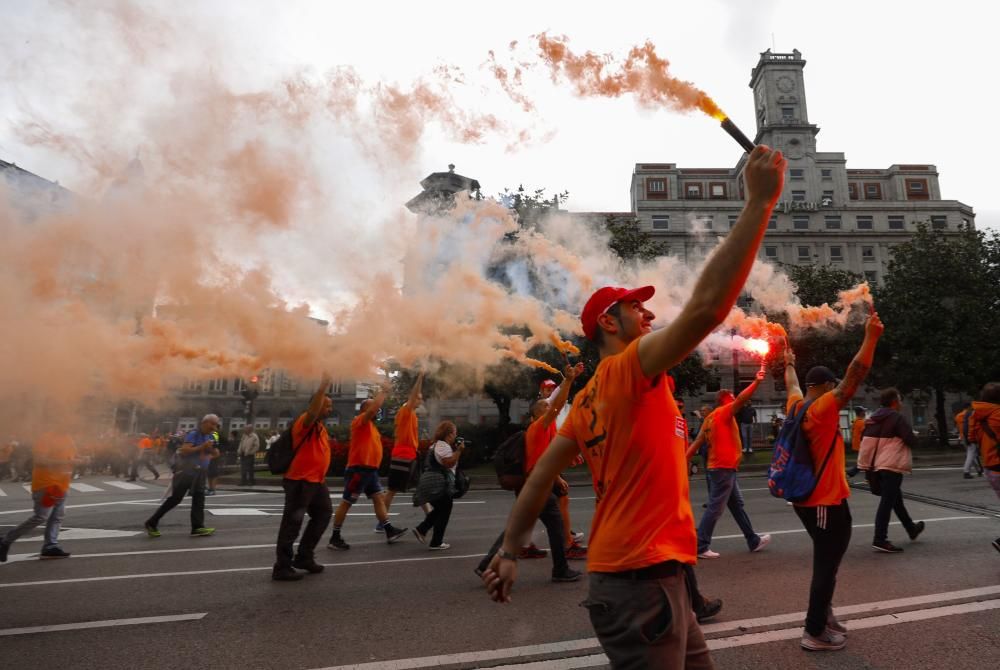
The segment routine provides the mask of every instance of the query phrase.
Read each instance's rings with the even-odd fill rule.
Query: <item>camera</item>
[[[463,437],[460,437],[456,438],[456,445],[460,445],[460,446],[465,444],[465,440]]]

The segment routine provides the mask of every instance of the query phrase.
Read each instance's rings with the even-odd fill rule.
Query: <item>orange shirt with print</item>
[[[152,440],[148,437],[144,437],[139,441],[138,445],[140,449],[145,450],[152,449],[154,445]]]
[[[75,458],[77,450],[73,439],[68,434],[53,432],[46,432],[40,436],[34,445],[33,452],[34,463],[31,487],[33,492],[55,487],[61,492],[61,496],[65,496],[69,488],[73,469],[73,465],[70,461]],[[65,465],[57,466],[39,464],[44,460],[66,461]]]
[[[284,475],[284,479],[301,480],[314,483],[320,483],[324,481],[330,465],[331,456],[328,435],[325,425],[320,420],[307,428],[306,423],[307,413],[302,413],[294,423],[292,429],[293,448],[296,449],[291,465]]]
[[[689,496],[688,472],[684,446],[685,425],[663,374],[648,379],[640,368],[637,339],[621,353],[603,358],[588,384],[575,397],[570,413],[558,431],[559,435],[576,442],[589,466],[597,498],[588,551],[588,570],[592,572],[620,572],[649,566],[671,560],[692,564],[696,562],[696,534]]]
[[[707,469],[737,469],[742,459],[742,446],[739,429],[733,410],[735,402],[714,409],[706,420],[710,422],[708,436],[709,445]]]
[[[540,458],[557,433],[557,428],[554,421],[546,427],[542,419],[535,419],[529,426],[525,434],[525,472],[530,473],[534,468]]]
[[[861,418],[856,418],[852,424],[852,436],[851,449],[856,452],[858,452],[860,447],[862,436],[865,426],[865,419]]]
[[[383,455],[383,448],[380,435],[374,423],[363,413],[354,418],[351,424],[350,441],[347,467],[361,467],[376,468],[380,467]]]
[[[794,503],[802,507],[835,506],[851,496],[846,476],[846,461],[843,440],[839,426],[840,408],[836,397],[832,391],[823,394],[810,405],[803,423],[803,427],[809,440],[814,466],[819,469],[832,446],[832,452],[814,491],[806,501]],[[789,396],[786,406],[786,414],[790,417],[796,414],[802,408],[795,404],[804,400],[802,394],[794,394]]]
[[[394,421],[395,429],[395,441],[391,455],[393,459],[410,460],[416,459],[419,442],[418,427],[418,418],[414,410],[410,408],[408,404],[404,404],[397,413]]]

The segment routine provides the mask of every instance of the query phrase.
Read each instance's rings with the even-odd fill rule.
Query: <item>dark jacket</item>
[[[858,459],[858,467],[863,470],[885,470],[902,473],[912,473],[912,457],[911,448],[916,442],[916,437],[907,419],[897,411],[884,407],[879,409],[866,420],[861,442]]]

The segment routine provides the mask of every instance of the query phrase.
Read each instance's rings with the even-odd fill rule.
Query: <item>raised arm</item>
[[[750,400],[759,386],[765,375],[764,370],[760,370],[756,373],[754,381],[735,398],[732,410],[734,414],[745,406]]]
[[[850,364],[843,379],[833,392],[841,408],[847,405],[867,375],[871,367],[877,343],[885,328],[877,314],[873,313],[868,319],[865,326],[865,336],[860,348]]]
[[[425,373],[421,370],[409,394],[407,402],[410,408],[414,408],[416,405],[421,395],[422,389],[422,385]]]
[[[561,383],[549,404],[546,414],[541,417],[542,425],[548,427],[554,422],[565,405],[573,382],[582,372],[584,368],[582,363],[579,363],[575,366],[567,365],[564,370],[563,375],[563,379]]]
[[[379,389],[379,391],[366,408],[363,413],[367,420],[373,420],[379,410],[382,406],[387,396],[388,389],[386,384],[382,384]]]
[[[645,336],[640,340],[638,351],[641,367],[647,377],[651,377],[678,364],[711,332],[720,325],[729,313],[740,293],[753,265],[773,207],[782,190],[786,162],[780,151],[773,151],[759,144],[751,153],[744,169],[744,178],[747,190],[747,201],[737,222],[705,266],[695,286],[691,297],[676,319],[666,327]]]
[[[790,346],[787,340],[785,342],[784,355],[785,367],[784,376],[787,393],[789,397],[796,395],[803,396],[795,368],[795,355]]]
[[[305,423],[305,427],[311,427],[321,416],[327,390],[331,382],[330,377],[324,372],[321,379],[319,387],[310,400],[310,404],[306,412]]]

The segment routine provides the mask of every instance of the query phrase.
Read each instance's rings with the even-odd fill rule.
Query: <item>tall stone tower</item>
[[[769,50],[760,54],[760,59],[756,67],[752,69],[750,85],[754,92],[756,126],[757,130],[756,142],[781,149],[790,160],[803,159],[816,153],[816,137],[820,128],[809,122],[803,71],[806,62],[797,49],[788,54],[776,54]]]

